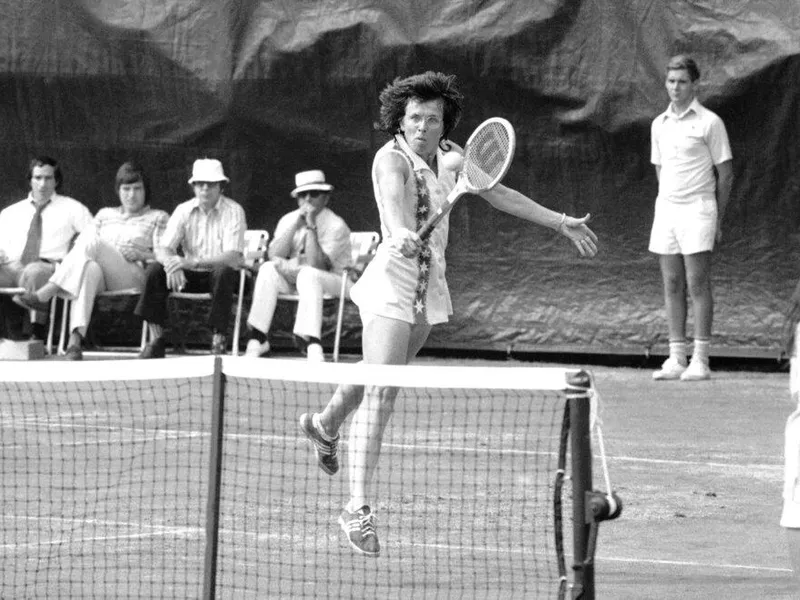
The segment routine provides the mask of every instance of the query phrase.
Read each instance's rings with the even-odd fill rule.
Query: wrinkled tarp
[[[250,226],[272,228],[293,203],[288,195],[296,171],[322,167],[336,187],[333,206],[356,230],[379,228],[368,174],[372,156],[386,138],[374,131],[378,92],[395,77],[430,69],[457,74],[467,99],[464,117],[453,138],[462,144],[474,126],[489,116],[506,116],[517,128],[518,150],[506,182],[554,209],[577,215],[591,212],[602,250],[594,261],[579,260],[564,239],[547,230],[492,211],[481,199],[467,198],[454,210],[448,269],[456,313],[450,323],[435,330],[428,345],[435,348],[609,352],[648,352],[667,340],[658,261],[646,251],[657,181],[649,161],[649,123],[667,104],[663,68],[669,55],[686,51],[696,56],[702,72],[700,97],[727,125],[734,153],[735,185],[714,267],[715,346],[720,353],[772,353],[776,347],[784,304],[800,272],[798,260],[800,63],[800,3],[791,2],[708,0],[689,3],[672,0],[539,0],[281,1],[239,0],[0,0],[0,125],[2,129],[0,206],[25,195],[28,158],[43,152],[57,157],[65,168],[65,192],[83,201],[93,210],[115,202],[112,179],[120,162],[133,158],[143,163],[152,177],[152,204],[169,210],[190,195],[186,180],[192,160],[203,155],[221,157],[232,180],[228,193],[244,205]],[[358,319],[348,310],[347,343],[358,344]]]

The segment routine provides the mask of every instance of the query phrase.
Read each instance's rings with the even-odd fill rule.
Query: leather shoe
[[[65,355],[65,359],[75,361],[83,360],[83,356],[82,349],[79,345],[70,345],[66,350]]]
[[[147,344],[138,357],[142,359],[161,358],[165,358],[165,348],[166,344],[163,337],[159,337]]]

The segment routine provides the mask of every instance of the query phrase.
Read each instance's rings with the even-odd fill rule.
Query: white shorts
[[[655,206],[655,212],[649,244],[649,251],[661,255],[672,255],[676,254],[689,255],[713,250],[717,225],[717,205],[715,199],[699,199],[686,203],[679,203],[658,199]]]

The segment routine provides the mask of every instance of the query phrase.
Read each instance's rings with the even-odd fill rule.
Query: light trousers
[[[69,252],[50,279],[50,282],[55,284],[65,292],[61,295],[72,300],[70,312],[70,328],[85,337],[97,294],[106,291],[117,291],[130,288],[141,289],[144,283],[144,270],[138,263],[130,262],[109,242],[88,231],[79,236],[73,249]]]
[[[35,261],[23,266],[19,261],[13,261],[0,266],[0,287],[22,287],[31,292],[35,291],[46,283],[49,277],[53,274],[55,267],[53,263],[40,261]],[[31,311],[31,318],[32,322],[44,324],[47,320],[47,313],[40,311]]]
[[[342,278],[341,274],[333,273],[307,266],[300,269],[297,278],[296,287],[291,285],[276,269],[273,263],[267,262],[260,267],[254,286],[252,303],[248,318],[248,325],[264,333],[268,332],[271,326],[279,294],[297,292],[299,298],[293,333],[304,338],[321,338],[323,303],[323,298],[326,294],[336,297],[340,296]],[[344,293],[348,296],[352,282],[348,279]]]

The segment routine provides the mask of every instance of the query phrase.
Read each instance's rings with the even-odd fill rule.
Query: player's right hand
[[[405,257],[410,258],[416,256],[419,252],[421,248],[422,240],[415,232],[405,228],[399,228],[392,231],[390,242],[391,246]]]

